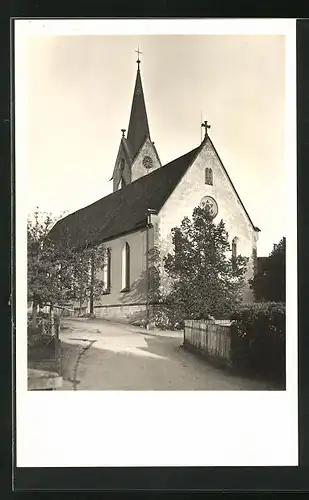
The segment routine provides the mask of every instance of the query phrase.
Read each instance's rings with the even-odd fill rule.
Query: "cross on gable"
[[[205,138],[208,134],[208,129],[212,128],[210,127],[212,126],[208,124],[208,121],[204,121],[201,125],[201,127],[204,127],[205,129]]]

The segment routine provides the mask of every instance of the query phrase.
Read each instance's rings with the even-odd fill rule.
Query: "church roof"
[[[144,96],[139,65],[138,67],[133,98],[130,117],[128,129],[127,138],[133,158],[135,157],[142,144],[143,144],[147,136],[150,137],[149,127]]]
[[[68,238],[72,245],[81,246],[88,244],[97,244],[114,238],[123,234],[131,232],[146,225],[146,215],[148,209],[160,210],[195,158],[201,147],[201,145],[195,149],[146,175],[141,177],[125,187],[116,191],[92,204],[69,215],[57,222],[51,231],[50,235],[52,239]]]

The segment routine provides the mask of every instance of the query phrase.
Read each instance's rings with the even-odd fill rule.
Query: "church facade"
[[[208,132],[209,125],[204,121],[205,136],[201,144],[182,156],[162,166],[156,147],[151,138],[142,83],[139,58],[128,131],[123,129],[112,177],[113,185],[113,192],[100,200],[60,220],[53,229],[54,234],[59,237],[66,232],[73,241],[85,242],[95,245],[103,245],[108,251],[104,273],[105,291],[100,300],[91,305],[96,316],[112,320],[131,322],[143,320],[149,321],[156,305],[151,298],[151,279],[153,268],[158,270],[160,277],[160,288],[163,293],[168,285],[168,281],[164,275],[163,257],[172,250],[171,229],[179,225],[185,216],[191,217],[194,207],[207,203],[213,214],[214,220],[224,220],[229,235],[232,251],[249,258],[246,277],[248,281],[253,276],[256,264],[256,253],[259,229],[252,222],[212,142]],[[254,299],[248,283],[244,291],[244,301],[249,302]],[[157,249],[157,258],[152,257]],[[89,312],[89,304],[84,306]]]

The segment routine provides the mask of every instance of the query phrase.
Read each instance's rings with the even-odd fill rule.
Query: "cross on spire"
[[[141,53],[142,55],[142,53],[139,49],[139,45],[137,50],[134,51],[138,54],[138,58],[136,62],[137,62],[138,66],[138,70],[140,69],[140,65],[139,67],[141,61],[140,61],[139,57]]]
[[[201,125],[201,127],[204,127],[205,129],[205,138],[207,137],[208,133],[208,129],[212,128],[210,127],[212,126],[208,124],[208,121],[204,121]]]

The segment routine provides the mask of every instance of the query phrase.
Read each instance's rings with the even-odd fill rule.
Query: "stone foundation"
[[[96,317],[112,321],[123,322],[127,323],[142,322],[146,322],[147,318],[147,310],[145,304],[131,304],[133,305],[97,306],[94,307],[94,313]]]

